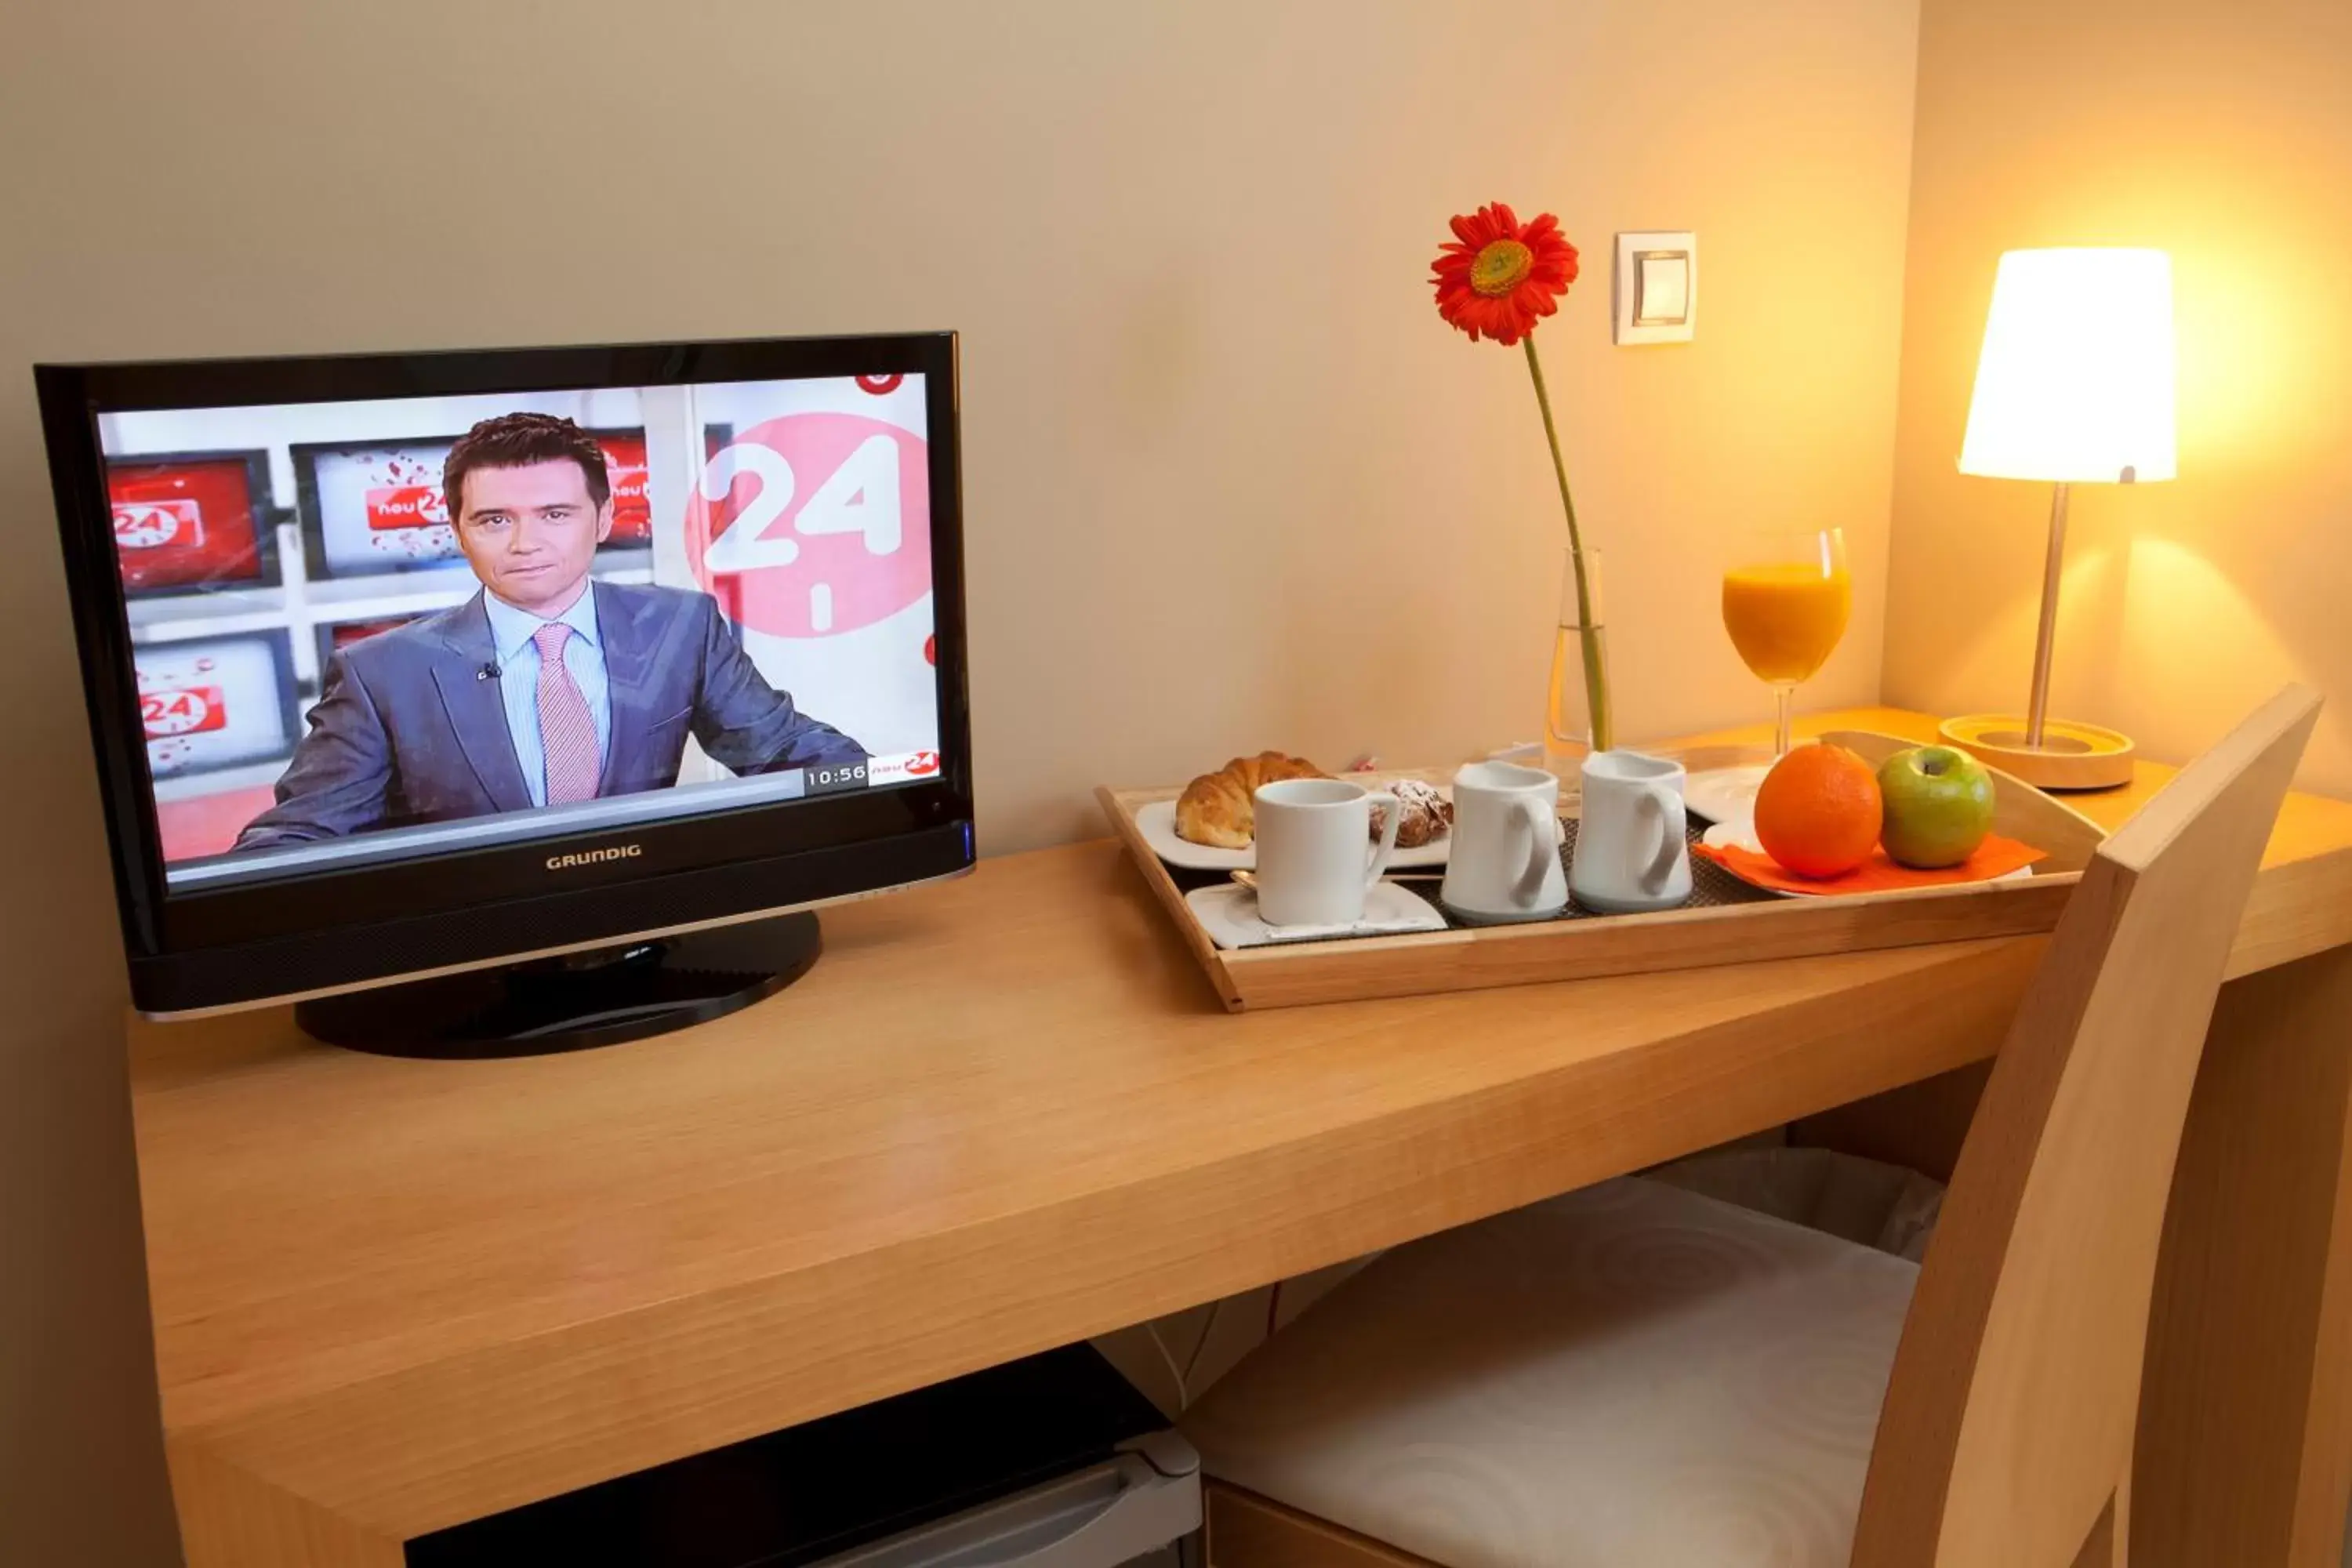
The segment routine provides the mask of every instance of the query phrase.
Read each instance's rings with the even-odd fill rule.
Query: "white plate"
[[[1702,833],[1702,842],[1711,847],[1738,847],[1759,855],[1765,853],[1755,836],[1751,819],[1733,824],[1717,823]],[[1787,889],[1758,887],[1759,890],[1787,898],[1801,898],[1867,895],[1839,895],[1828,892],[1810,893]],[[2030,865],[1985,881],[2006,881],[2025,879],[2033,874]],[[1747,886],[1759,887],[1741,879]],[[1893,891],[1900,889],[1876,889],[1880,891]]]
[[[1226,950],[1266,944],[1446,930],[1444,916],[1425,900],[1396,883],[1384,881],[1374,885],[1367,896],[1364,920],[1350,926],[1270,926],[1258,917],[1256,891],[1230,882],[1198,889],[1186,895],[1186,902],[1216,947]]]
[[[1685,781],[1685,805],[1690,813],[1714,824],[1745,823],[1752,818],[1754,796],[1772,764],[1761,763],[1714,769],[1689,774]]]
[[[1201,870],[1255,869],[1255,846],[1243,849],[1229,849],[1191,843],[1178,836],[1175,829],[1175,803],[1173,799],[1146,804],[1136,810],[1137,826],[1151,848],[1166,863],[1184,868]],[[1445,866],[1450,849],[1450,833],[1425,845],[1412,848],[1398,847],[1389,862],[1390,869]]]

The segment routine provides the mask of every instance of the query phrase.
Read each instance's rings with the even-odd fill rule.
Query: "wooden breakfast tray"
[[[1105,813],[1231,1011],[1583,978],[2048,931],[2105,835],[2099,826],[2060,802],[1994,769],[1997,792],[1995,831],[2048,852],[2030,879],[1830,897],[1783,899],[1753,889],[1695,858],[1694,872],[1720,878],[1715,902],[1643,915],[1605,916],[1577,910],[1548,921],[1219,950],[1196,921],[1183,895],[1227,874],[1171,868],[1149,847],[1136,821],[1139,807],[1179,795],[1180,787],[1097,791]],[[1874,764],[1916,742],[1863,731],[1835,731],[1822,738],[1852,749]],[[1671,752],[1694,772],[1756,759],[1756,753],[1728,747]],[[1368,785],[1404,776],[1444,784],[1454,770],[1430,769],[1349,776]],[[1435,904],[1436,883],[1414,883]]]

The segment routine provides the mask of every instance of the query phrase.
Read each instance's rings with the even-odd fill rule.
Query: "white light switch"
[[[1687,320],[1688,276],[1689,260],[1686,253],[1637,253],[1637,282],[1634,323],[1638,325],[1681,325]]]
[[[1688,341],[1694,336],[1696,300],[1696,249],[1695,234],[1687,231],[1646,231],[1617,234],[1614,293],[1614,342],[1622,345]]]

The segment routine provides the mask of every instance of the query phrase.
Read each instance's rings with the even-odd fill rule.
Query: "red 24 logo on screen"
[[[154,689],[141,694],[140,703],[145,736],[151,741],[225,729],[227,718],[223,689],[215,685]]]
[[[201,546],[205,539],[199,503],[191,500],[167,500],[155,501],[119,500],[112,503],[112,531],[119,546],[134,551],[176,545]]]
[[[367,489],[365,497],[365,515],[370,531],[381,531],[449,526],[450,521],[442,487],[436,484],[377,487]]]
[[[688,508],[686,540],[689,563],[698,578],[740,624],[772,636],[791,638],[823,637],[873,624],[910,606],[931,589],[927,442],[898,426],[859,416],[814,412],[781,417],[752,427],[710,458]]]

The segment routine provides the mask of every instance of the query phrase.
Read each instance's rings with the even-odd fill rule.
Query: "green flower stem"
[[[1595,626],[1578,521],[1534,337],[1530,331],[1522,340],[1555,470],[1569,535],[1582,647],[1583,672],[1591,722],[1591,740],[1594,752],[1610,750],[1613,745],[1613,725],[1599,627]]]

